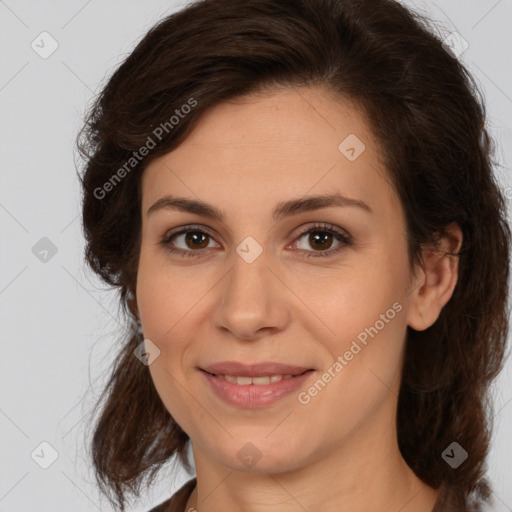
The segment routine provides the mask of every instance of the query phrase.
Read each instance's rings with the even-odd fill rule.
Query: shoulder
[[[185,507],[189,497],[193,490],[196,485],[196,479],[195,477],[185,483],[171,498],[160,504],[151,509],[149,512],[184,512]]]

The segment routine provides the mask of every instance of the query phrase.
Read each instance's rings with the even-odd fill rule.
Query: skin
[[[137,307],[145,337],[159,348],[160,354],[148,368],[165,407],[191,439],[198,483],[186,506],[200,511],[291,512],[310,510],[334,511],[431,512],[438,493],[417,478],[399,453],[395,420],[407,326],[422,331],[434,323],[451,296],[457,280],[457,258],[425,251],[424,265],[412,274],[408,266],[404,211],[380,160],[380,150],[364,117],[353,104],[318,87],[277,89],[219,104],[204,114],[196,128],[177,149],[149,163],[142,178],[142,237],[136,293]],[[307,390],[359,336],[396,303],[403,307],[307,405],[299,403],[296,392],[263,409],[239,409],[225,403],[213,393],[197,366],[228,360],[255,362],[273,360],[317,369],[301,389]],[[274,222],[271,212],[279,202],[304,196],[336,192],[364,201],[373,211],[337,206],[302,213]],[[162,209],[146,214],[151,205],[167,194],[202,200],[223,211],[224,222],[175,209]],[[174,239],[174,247],[202,253],[194,258],[171,254],[159,243],[169,232],[197,223],[211,232],[199,250],[182,235]],[[300,231],[318,222],[329,223],[352,237],[353,243],[340,249],[337,239],[320,247]],[[355,161],[348,160],[337,147],[349,134],[355,134],[367,147]],[[236,247],[249,235],[263,248],[263,253],[250,264],[237,254]],[[250,441],[262,456],[253,468],[246,466],[236,453]],[[463,238],[459,226],[450,226],[456,245],[445,240],[445,249],[457,251]],[[324,251],[332,254],[324,258],[306,257]]]

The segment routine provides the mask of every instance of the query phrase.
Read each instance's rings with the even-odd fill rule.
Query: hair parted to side
[[[133,303],[140,245],[141,218],[140,181],[146,164],[180,145],[206,110],[224,100],[277,87],[319,86],[357,104],[371,124],[390,178],[405,210],[410,267],[421,264],[421,245],[434,242],[448,224],[458,222],[464,237],[459,256],[459,277],[454,293],[433,326],[421,332],[408,328],[405,363],[397,414],[398,442],[408,466],[427,484],[444,490],[443,501],[458,510],[467,510],[471,493],[483,499],[491,495],[485,469],[492,428],[490,385],[503,366],[507,340],[510,240],[505,200],[493,174],[493,142],[485,126],[486,114],[480,90],[464,66],[443,48],[441,39],[429,28],[429,19],[391,0],[200,0],[156,23],[113,74],[91,108],[76,143],[85,162],[81,181],[83,192],[83,226],[88,264],[106,283],[119,288],[121,305],[128,319],[136,320]],[[129,493],[139,497],[142,481],[150,485],[159,469],[174,455],[190,470],[186,454],[188,436],[173,419],[158,397],[147,367],[132,354],[143,338],[132,330],[114,363],[110,379],[97,403],[101,407],[91,444],[95,475],[103,493],[123,511]],[[469,453],[469,459],[454,471],[440,455],[455,440]],[[151,138],[156,144],[141,161],[130,160]],[[105,184],[117,173],[123,180],[107,188]],[[180,121],[158,131],[176,113]]]

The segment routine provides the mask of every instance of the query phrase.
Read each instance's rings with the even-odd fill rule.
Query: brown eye
[[[315,232],[310,232],[309,235],[308,241],[312,247],[321,250],[328,250],[333,242],[333,238],[332,234],[325,232],[317,231]]]
[[[352,238],[347,234],[341,232],[333,226],[329,225],[315,225],[298,236],[296,240],[306,239],[306,235],[308,235],[306,242],[295,242],[294,245],[308,257],[325,257],[333,255],[345,247],[352,245]],[[213,237],[207,232],[201,228],[190,227],[169,235],[159,242],[171,253],[190,257],[199,256],[210,253],[204,249],[211,248],[210,242],[216,243]],[[333,248],[333,242],[338,242]],[[306,245],[301,248],[301,244]]]
[[[178,232],[170,234],[160,241],[160,244],[171,253],[178,254],[184,256],[199,256],[203,253],[209,252],[204,249],[214,246],[210,246],[210,241],[214,241],[212,236],[207,232],[199,228],[189,227]]]
[[[325,257],[333,255],[345,247],[352,245],[352,239],[349,234],[344,234],[333,226],[329,225],[316,225],[303,232],[298,236],[294,245],[300,250],[306,253],[306,257]],[[333,242],[338,242],[333,248]],[[306,242],[299,242],[302,238]],[[305,235],[308,235],[307,240]]]
[[[202,249],[208,247],[208,241],[209,235],[200,231],[187,231],[185,237],[185,243],[189,249]],[[206,239],[206,244],[204,243]]]

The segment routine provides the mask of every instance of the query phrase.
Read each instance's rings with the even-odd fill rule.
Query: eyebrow
[[[369,213],[373,213],[372,209],[364,202],[360,200],[351,198],[338,193],[324,195],[308,196],[279,203],[274,210],[273,215],[273,219],[277,222],[287,217],[301,213],[334,206],[341,207],[355,207],[363,210]],[[215,207],[200,200],[190,199],[182,197],[175,197],[168,195],[156,201],[148,210],[146,215],[165,209],[170,209],[187,212],[214,219],[223,222],[223,215],[221,211]]]

